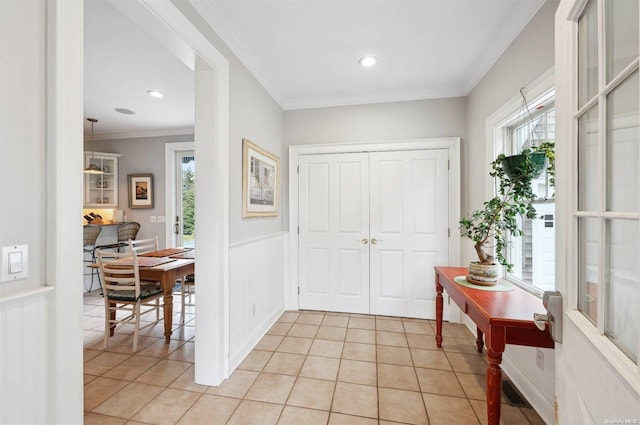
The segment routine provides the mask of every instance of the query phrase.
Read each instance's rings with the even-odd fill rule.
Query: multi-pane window
[[[604,2],[590,0],[578,22],[578,84],[577,109],[574,116],[578,127],[578,141],[577,203],[574,215],[577,231],[578,310],[588,319],[633,362],[638,363],[640,323],[640,279],[639,275],[640,205],[640,139],[639,122],[640,112],[638,0],[608,0]],[[599,37],[599,25],[604,27],[603,37]]]

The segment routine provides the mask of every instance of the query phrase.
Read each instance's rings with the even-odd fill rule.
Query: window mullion
[[[597,15],[598,35],[597,39],[598,47],[598,87],[597,91],[598,105],[598,147],[599,155],[598,178],[598,199],[597,203],[599,208],[598,214],[599,230],[599,290],[597,306],[597,330],[599,335],[605,335],[605,319],[607,312],[607,298],[608,292],[607,288],[606,255],[607,221],[603,214],[607,209],[607,195],[608,191],[606,178],[607,174],[606,107],[606,96],[602,91],[606,84],[606,69],[605,10],[605,0],[598,0]]]

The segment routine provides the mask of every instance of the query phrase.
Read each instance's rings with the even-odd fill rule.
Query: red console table
[[[500,366],[503,353],[507,344],[549,348],[554,348],[554,342],[548,330],[540,331],[533,322],[533,313],[546,313],[542,300],[517,287],[510,291],[494,292],[465,287],[454,282],[455,277],[467,275],[467,268],[445,267],[435,266],[436,302],[436,343],[439,348],[442,343],[443,289],[446,290],[451,299],[473,320],[477,327],[477,348],[480,353],[486,343],[488,360],[487,377],[487,412],[489,425],[498,425],[500,421],[501,388],[502,374]]]

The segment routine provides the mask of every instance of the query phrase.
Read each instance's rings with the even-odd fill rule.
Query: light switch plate
[[[0,260],[1,264],[0,277],[0,282],[6,282],[28,278],[28,245],[24,244],[25,245],[18,245],[2,247],[2,256]]]
[[[155,216],[149,216],[149,222],[153,223],[157,222],[157,217]]]

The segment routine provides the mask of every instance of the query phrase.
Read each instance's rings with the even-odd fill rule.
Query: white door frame
[[[435,149],[448,149],[450,165],[449,184],[449,227],[451,231],[451,236],[449,242],[449,264],[457,264],[460,260],[460,237],[458,229],[458,222],[460,215],[460,138],[455,137],[447,138],[418,139],[337,144],[295,145],[289,147],[289,220],[290,252],[290,277],[288,287],[285,287],[285,310],[295,310],[299,309],[298,290],[298,273],[299,269],[298,260],[299,239],[298,232],[299,221],[298,212],[298,186],[297,169],[300,155],[343,153],[397,151]]]
[[[165,144],[165,214],[167,218],[165,225],[166,239],[166,248],[175,247],[175,240],[174,227],[175,223],[173,219],[177,214],[176,203],[176,194],[177,168],[175,162],[175,156],[178,151],[192,151],[196,148],[194,142],[175,142]]]
[[[202,321],[208,325],[199,327],[195,350],[195,379],[199,384],[218,385],[228,376],[229,328],[229,232],[228,228],[229,206],[228,198],[229,188],[229,65],[227,60],[169,0],[139,0],[128,2],[112,2],[116,7],[173,52],[195,72],[195,150],[197,156],[211,165],[200,170],[202,179],[214,184],[196,186],[196,196],[200,200],[196,208],[196,219],[201,225],[198,230],[206,242],[199,245],[199,257],[208,261],[195,261],[199,274],[209,281],[200,287],[198,303],[208,306],[200,309],[196,323]],[[81,203],[82,173],[73,171],[81,166],[82,150],[83,0],[51,0],[47,5],[47,14],[49,66],[46,74],[48,95],[47,111],[50,152],[47,157],[47,181],[54,182],[48,190],[48,204],[57,206],[46,226],[47,251],[65,254],[65,250],[56,251],[48,247],[63,248],[80,252],[81,228],[75,224],[65,210]],[[77,285],[57,285],[52,309],[55,313],[50,325],[53,346],[50,372],[57,377],[49,387],[51,402],[50,414],[51,422],[68,422],[69,414],[73,419],[78,406],[76,394],[82,394],[81,380],[75,379],[82,374],[81,356],[70,364],[69,347],[81,354],[82,339],[80,327],[67,327],[69,311],[81,309],[76,304],[81,297],[82,287],[80,279],[67,279],[59,273],[69,269],[68,260],[75,254],[51,256],[46,265],[50,283],[79,281]],[[77,188],[77,196],[71,196],[69,188]]]

